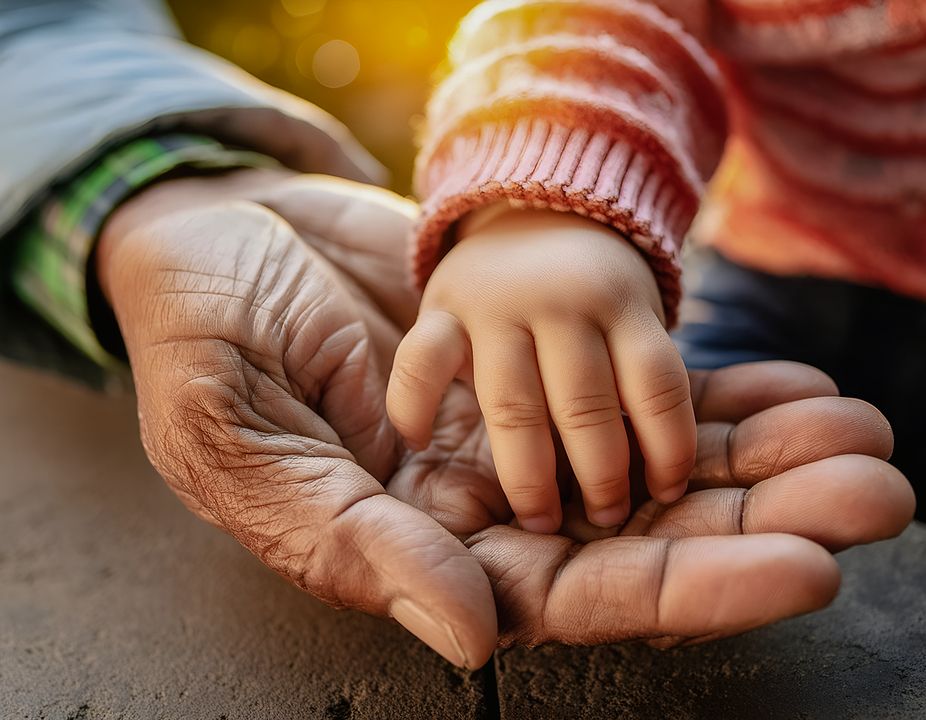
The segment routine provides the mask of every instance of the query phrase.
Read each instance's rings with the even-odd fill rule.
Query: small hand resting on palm
[[[616,526],[630,517],[629,448],[622,414],[628,415],[645,460],[647,489],[654,499],[667,504],[683,496],[696,454],[696,429],[686,368],[667,333],[660,291],[646,260],[631,242],[604,225],[576,215],[548,210],[518,210],[495,205],[470,216],[461,228],[461,241],[446,255],[428,281],[416,323],[399,347],[389,384],[386,404],[393,423],[414,451],[428,446],[436,412],[449,383],[456,378],[473,380],[490,439],[498,479],[522,529],[544,533],[556,533],[563,519],[556,477],[555,434],[560,436],[581,492],[588,521],[600,527]]]

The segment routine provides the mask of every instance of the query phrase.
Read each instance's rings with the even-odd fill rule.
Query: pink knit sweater
[[[700,207],[695,234],[739,262],[776,273],[824,275],[884,286],[926,299],[926,0],[490,0],[464,20],[451,47],[453,71],[439,87],[429,107],[428,128],[416,172],[417,190],[425,202],[412,255],[416,278],[422,285],[454,239],[454,222],[474,207],[497,201],[574,211],[608,224],[630,237],[647,257],[659,281],[668,314],[674,321],[679,299],[679,250]]]

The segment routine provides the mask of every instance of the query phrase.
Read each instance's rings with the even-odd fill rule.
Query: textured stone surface
[[[857,720],[926,719],[926,525],[916,523],[898,539],[850,550],[839,556],[845,579],[838,599],[826,610],[732,638],[696,647],[661,651],[637,644],[584,648],[547,647],[531,650],[521,648],[497,653],[496,664],[502,716],[505,720],[553,718],[618,718],[630,720],[738,719],[803,720],[842,718]]]
[[[0,700],[0,719],[93,720],[123,718],[203,720],[250,718],[482,718],[485,714],[484,673],[459,672],[398,626],[354,612],[337,612],[300,592],[269,571],[231,538],[195,518],[170,492],[145,459],[138,437],[133,398],[99,395],[76,385],[0,362]]]

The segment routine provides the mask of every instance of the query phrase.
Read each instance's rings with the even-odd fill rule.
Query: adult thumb
[[[240,522],[224,526],[272,569],[316,597],[337,608],[355,608],[376,616],[391,617],[452,663],[471,669],[481,667],[491,656],[497,644],[497,623],[494,597],[487,576],[470,552],[434,519],[386,493],[379,483],[348,459],[291,458],[289,463],[305,464],[300,484],[274,482],[268,498],[252,498]],[[290,464],[286,472],[300,472]]]

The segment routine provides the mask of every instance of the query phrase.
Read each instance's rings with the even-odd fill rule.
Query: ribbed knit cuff
[[[697,210],[697,200],[675,177],[656,164],[651,156],[625,139],[579,129],[572,130],[541,119],[522,119],[513,124],[484,125],[476,136],[457,138],[447,152],[433,155],[419,172],[419,184],[426,194],[412,247],[412,273],[421,288],[443,256],[456,241],[454,224],[467,212],[486,204],[507,200],[512,206],[575,212],[609,225],[633,241],[648,260],[659,285],[669,326],[675,325],[681,292],[679,255],[683,238]]]

